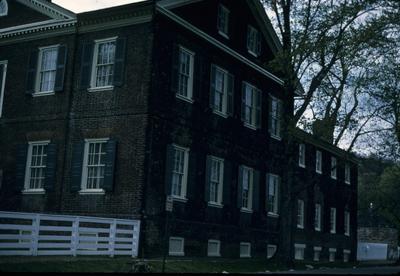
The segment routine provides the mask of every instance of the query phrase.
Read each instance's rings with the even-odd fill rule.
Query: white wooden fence
[[[55,215],[28,213],[4,212],[0,212],[0,256],[23,255],[33,256],[44,255],[107,255],[111,257],[115,255],[128,255],[137,258],[138,252],[140,225],[140,220],[127,220],[107,218],[75,216]]]

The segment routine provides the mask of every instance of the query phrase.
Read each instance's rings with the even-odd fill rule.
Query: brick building
[[[280,43],[259,0],[234,1],[220,0],[179,0],[146,1],[76,15],[46,0],[1,0],[0,8],[0,210],[71,214],[140,219],[142,223],[141,236],[141,256],[161,256],[164,237],[167,198],[172,197],[173,206],[167,234],[170,256],[273,257],[281,239],[289,233],[293,234],[292,250],[280,249],[297,260],[316,261],[340,261],[355,260],[357,233],[357,164],[354,157],[322,140],[299,130],[295,133],[296,147],[295,185],[298,191],[292,213],[280,208],[283,168],[285,139],[282,135],[281,115],[292,110],[282,110],[282,81],[278,73],[269,72],[264,64],[273,59],[280,49]],[[285,228],[280,219],[289,213],[293,217],[291,226]]]

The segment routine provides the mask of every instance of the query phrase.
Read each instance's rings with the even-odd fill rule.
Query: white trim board
[[[76,14],[55,4],[52,3],[45,0],[15,0],[19,3],[29,7],[34,10],[50,17],[54,19],[76,19]]]
[[[234,57],[238,60],[251,67],[260,73],[279,84],[282,85],[284,84],[283,80],[282,80],[276,76],[260,66],[249,60],[237,52],[227,46],[221,42],[202,31],[185,20],[178,16],[174,13],[163,7],[158,3],[157,4],[156,10],[162,14],[169,18],[183,27],[191,31],[215,46],[226,53]]]

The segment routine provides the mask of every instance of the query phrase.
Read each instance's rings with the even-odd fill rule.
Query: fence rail
[[[138,251],[140,228],[140,220],[129,220],[106,218],[56,215],[28,213],[4,212],[0,211],[0,256],[23,255],[27,256],[50,255],[107,255],[111,257],[118,255],[129,255],[133,257],[137,257]]]

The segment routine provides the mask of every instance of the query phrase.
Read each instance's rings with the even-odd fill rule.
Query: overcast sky
[[[82,12],[100,9],[120,5],[143,1],[144,0],[53,0],[52,2],[61,6],[76,13],[80,13]]]

